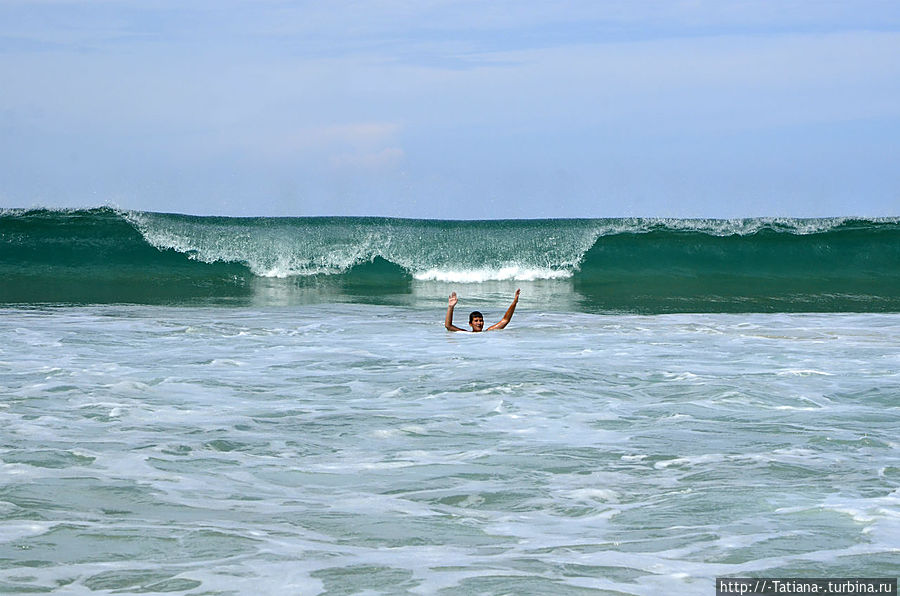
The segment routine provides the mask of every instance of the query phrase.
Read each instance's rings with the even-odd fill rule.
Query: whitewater
[[[897,577],[900,573],[900,247],[898,219],[754,220],[561,220],[454,222],[368,218],[217,218],[102,210],[5,210],[0,223],[0,593],[288,594],[713,594],[715,577]],[[523,290],[514,318],[502,333],[449,333],[443,327],[448,294],[458,292],[457,323],[477,308],[491,324],[501,317],[517,287]]]
[[[493,290],[509,294],[521,283],[531,284],[532,304],[550,310],[653,313],[684,312],[900,312],[900,219],[870,218],[703,220],[621,219],[451,221],[374,218],[235,218],[135,212],[101,208],[82,210],[7,210],[0,212],[0,276],[7,281],[0,289],[0,303],[197,303],[202,301],[261,304],[271,300],[301,303],[338,301],[392,304],[433,305],[429,296],[446,295],[450,284],[465,284],[471,296],[494,299]]]

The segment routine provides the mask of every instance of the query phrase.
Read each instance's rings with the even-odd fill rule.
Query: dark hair
[[[477,311],[474,311],[470,313],[469,318],[469,323],[471,324],[474,317],[479,317],[484,318],[481,312]]]

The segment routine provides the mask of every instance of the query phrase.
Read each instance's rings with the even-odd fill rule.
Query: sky
[[[246,216],[364,215],[450,219],[586,217],[799,217],[900,215],[900,1],[739,0],[516,0],[323,1],[233,0],[0,0],[0,207],[88,207],[104,205],[149,211]]]

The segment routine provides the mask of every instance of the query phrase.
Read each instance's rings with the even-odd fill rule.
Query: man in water
[[[468,331],[467,330],[457,327],[452,322],[454,309],[458,301],[456,293],[452,292],[449,298],[447,313],[445,319],[445,326],[447,330],[452,331]],[[515,310],[519,296],[520,290],[517,289],[512,303],[501,320],[497,323],[489,327],[486,331],[497,330],[505,328],[511,319]],[[484,319],[482,313],[475,311],[469,315],[469,325],[472,327],[471,332],[480,332],[484,330]]]

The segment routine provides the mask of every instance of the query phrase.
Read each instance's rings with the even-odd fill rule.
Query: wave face
[[[256,303],[272,299],[290,302],[326,300],[409,303],[430,292],[442,301],[449,285],[471,296],[487,288],[502,294],[517,286],[539,299],[531,305],[540,309],[560,306],[593,312],[900,312],[900,218],[692,220],[628,219],[445,221],[378,218],[235,218],[190,216],[98,208],[83,210],[0,210],[0,302],[8,304],[61,303]]]

